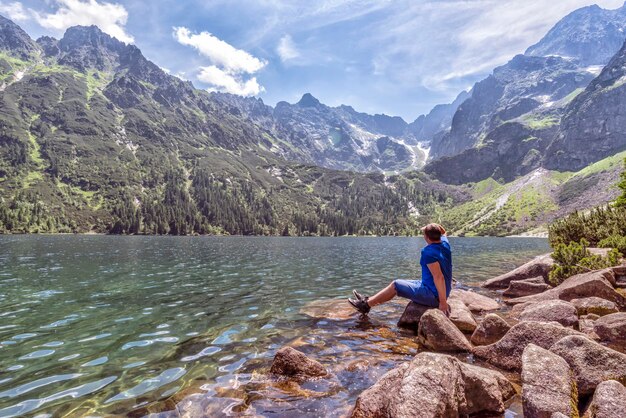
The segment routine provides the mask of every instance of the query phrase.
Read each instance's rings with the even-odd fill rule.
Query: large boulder
[[[569,301],[573,299],[577,299],[595,296],[614,302],[619,307],[626,306],[626,298],[614,290],[615,277],[612,269],[604,269],[581,274],[570,277],[558,286],[539,294],[506,300],[506,304],[515,304],[531,302],[539,302],[558,299]]]
[[[580,317],[579,322],[579,331],[585,334],[590,338],[596,340],[601,340],[594,331],[595,319],[592,318],[593,315],[590,316],[584,316]]]
[[[405,363],[387,373],[373,386],[361,393],[356,402],[352,417],[361,418],[393,417],[399,418],[420,416],[424,418],[435,417],[455,417],[473,414],[502,414],[505,409],[505,401],[515,394],[514,389],[509,381],[499,372],[465,364],[453,357],[441,354],[424,352],[419,354],[409,363]]]
[[[437,351],[454,352],[471,351],[472,347],[465,336],[443,312],[438,309],[431,309],[422,315],[419,325],[418,334],[421,343],[430,349]]]
[[[520,371],[522,366],[521,358],[523,351],[528,344],[532,343],[540,347],[547,349],[563,337],[573,335],[583,335],[572,329],[563,327],[557,324],[543,322],[525,321],[519,323],[514,326],[498,341],[490,345],[475,347],[473,352],[475,356],[481,358],[498,367],[509,370]]]
[[[548,275],[554,262],[550,254],[544,254],[517,268],[507,273],[488,280],[482,284],[482,287],[493,289],[506,289],[512,281],[518,281],[533,278],[539,276],[543,277],[546,283],[548,280]]]
[[[557,322],[564,326],[577,328],[579,320],[578,318],[577,309],[571,303],[557,299],[540,303],[531,304],[522,311],[519,318],[522,321]]]
[[[466,332],[472,332],[476,329],[477,325],[476,321],[470,310],[462,301],[458,299],[450,298],[448,302],[450,309],[450,313],[449,318],[461,331]]]
[[[328,373],[324,366],[318,362],[309,358],[304,353],[287,346],[280,349],[276,354],[269,373],[281,376],[300,378],[313,378],[326,376]]]
[[[626,351],[626,312],[622,312],[618,313],[615,313],[604,316],[596,320],[594,324],[594,331],[598,336],[602,342],[613,348],[623,351]]]
[[[396,326],[403,328],[413,330],[417,332],[420,320],[422,316],[427,310],[432,309],[432,307],[421,305],[411,301],[407,305]]]
[[[612,268],[613,271],[615,276],[616,282],[613,287],[620,288],[626,288],[626,266],[624,265],[620,265],[622,266],[617,266]]]
[[[568,416],[578,416],[577,406],[578,402],[576,386],[569,366],[563,358],[545,349],[530,343],[523,351],[522,360],[522,399],[524,416],[528,418],[550,418],[552,414],[558,412]]]
[[[500,308],[500,304],[495,300],[486,296],[477,293],[473,291],[459,289],[455,289],[451,291],[449,299],[456,299],[460,300],[472,311],[476,312],[496,310]]]
[[[494,412],[503,410],[503,406],[502,402],[510,398],[516,394],[515,389],[505,376],[499,372],[468,364],[459,362],[464,383],[464,392],[467,405],[467,414],[473,414]]]
[[[626,389],[620,382],[613,380],[607,380],[599,384],[596,389],[590,404],[587,410],[583,416],[585,418],[605,418],[626,417]]]
[[[543,277],[540,276],[535,278],[520,280],[511,281],[507,289],[503,292],[503,296],[512,298],[517,297],[521,297],[541,293],[551,288],[551,286],[544,281]]]
[[[605,380],[615,379],[626,383],[626,355],[606,347],[584,336],[578,335],[573,335],[562,338],[550,347],[550,351],[560,356],[568,363],[574,374],[579,392],[580,396],[591,395],[599,383]]]
[[[572,299],[571,302],[577,309],[579,315],[595,314],[601,316],[609,314],[618,312],[618,308],[614,302],[598,297],[593,296],[589,297],[577,299]]]
[[[488,345],[494,343],[499,340],[509,331],[510,327],[506,321],[496,314],[491,313],[486,315],[482,322],[478,326],[472,335],[470,340],[473,345]]]

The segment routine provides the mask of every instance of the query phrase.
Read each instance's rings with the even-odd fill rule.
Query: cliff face
[[[428,114],[419,116],[415,121],[408,125],[408,129],[418,141],[430,144],[436,136],[440,136],[448,132],[451,126],[453,117],[460,105],[472,95],[464,90],[456,98],[452,103],[436,105]]]
[[[508,147],[516,139],[502,135],[501,125],[507,122],[521,123],[534,131],[531,136],[556,142],[550,151],[553,155],[561,145],[563,153],[572,153],[570,160],[578,158],[575,153],[586,153],[575,138],[582,130],[599,130],[586,125],[582,120],[588,119],[588,124],[603,117],[600,102],[607,99],[606,108],[618,106],[620,98],[618,92],[593,99],[595,105],[590,107],[587,91],[575,100],[576,96],[584,90],[622,46],[626,35],[626,5],[616,10],[606,10],[596,6],[582,8],[561,19],[538,43],[528,48],[524,55],[518,55],[505,65],[495,69],[489,77],[475,84],[470,97],[461,104],[453,117],[449,133],[436,136],[432,142],[430,156],[431,165],[442,164],[435,161],[442,157],[453,157],[460,165],[470,166],[469,162],[462,162],[463,158],[468,158],[475,163],[476,155],[485,155],[486,166],[507,165],[512,156],[493,153],[494,146],[491,142],[504,142],[497,148]],[[622,131],[616,124],[620,123],[619,110],[611,117],[615,125],[607,128],[607,143],[599,145],[598,153],[593,151],[576,165],[572,162],[566,162],[568,157],[550,156],[548,166],[561,167],[556,161],[562,161],[563,167],[570,169],[606,156],[613,151],[622,149],[619,139],[612,140]],[[543,145],[537,142],[533,148],[543,157],[548,144],[543,140]],[[553,125],[559,125],[563,116],[563,125],[557,140],[549,136],[554,134]],[[470,174],[470,178],[480,178],[487,169],[480,168],[480,173]],[[596,80],[595,84],[615,82],[614,78],[610,81]],[[471,149],[487,147],[480,152]],[[502,160],[495,165],[493,158]],[[573,143],[563,146],[571,138]],[[525,145],[514,145],[515,150]],[[581,100],[588,102],[584,105],[579,104]],[[579,117],[573,116],[581,110]]]
[[[495,69],[491,75],[474,86],[470,97],[460,105],[453,118],[450,132],[442,137],[440,141],[433,141],[431,148],[432,159],[444,156],[452,156],[474,147],[483,145],[486,136],[505,122],[514,120],[547,104],[559,101],[578,88],[584,88],[593,78],[593,74],[581,68],[576,62],[558,57],[539,57],[518,55],[505,65]]]
[[[546,158],[546,167],[567,171],[579,169],[591,163],[626,149],[626,42],[621,49],[611,60],[598,77],[594,79],[584,91],[574,99],[564,111],[559,132],[548,150]]]
[[[37,45],[24,30],[10,20],[0,16],[0,51],[7,51],[18,58],[27,60],[32,58],[40,51]]]

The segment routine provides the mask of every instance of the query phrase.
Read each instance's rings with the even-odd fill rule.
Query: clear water
[[[393,303],[372,313],[366,322],[354,315],[334,318],[339,309],[329,299],[348,296],[353,287],[370,294],[394,278],[411,278],[420,275],[418,260],[422,238],[289,238],[239,237],[4,236],[0,238],[0,417],[29,415],[72,416],[118,414],[141,416],[151,413],[168,417],[181,400],[211,416],[244,414],[296,416],[340,415],[349,409],[358,393],[393,365],[420,350],[412,337],[394,328],[403,305]],[[456,279],[470,287],[549,250],[546,240],[526,238],[452,238]],[[268,380],[265,374],[275,350],[288,343],[316,357],[334,372],[331,381],[300,385]]]

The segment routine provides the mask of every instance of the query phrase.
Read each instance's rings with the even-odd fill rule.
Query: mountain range
[[[482,180],[491,177],[508,181],[541,167],[563,171],[579,170],[590,164],[624,149],[621,138],[625,129],[612,124],[616,129],[603,145],[588,147],[581,145],[570,147],[573,142],[567,139],[582,135],[580,123],[582,104],[589,97],[589,89],[595,88],[598,79],[607,77],[605,66],[619,66],[620,55],[626,36],[626,5],[616,10],[605,10],[595,6],[586,7],[575,11],[565,17],[539,42],[504,65],[495,69],[487,78],[475,84],[468,99],[461,104],[454,115],[449,132],[434,141],[431,146],[432,163],[425,169],[447,182],[458,184]],[[601,109],[597,107],[589,117],[600,123],[616,117],[608,108]],[[604,91],[596,98],[597,102],[612,108]],[[578,161],[577,151],[584,152],[585,159]],[[611,95],[620,94],[619,85],[613,84],[616,90]]]
[[[351,128],[365,136],[359,146],[385,156],[399,152],[411,162],[412,154],[391,135],[405,134],[406,124],[398,118],[364,115],[346,107],[330,109],[308,94],[296,105],[282,104],[273,109],[259,100],[206,92],[170,75],[144,57],[137,47],[120,42],[94,27],[70,27],[60,41],[46,36],[34,42],[20,27],[0,17],[0,229],[15,232],[84,232],[196,234],[201,233],[258,234],[393,234],[414,232],[425,216],[446,202],[467,198],[465,194],[417,172],[404,176],[331,170],[313,165],[315,158],[324,159],[327,139],[308,135],[309,130],[320,131],[306,114],[336,131],[335,161],[342,151],[358,165],[373,157],[349,154],[356,142],[345,133]],[[364,129],[380,132],[372,144],[364,144],[375,136]],[[319,142],[320,148],[306,148]]]
[[[297,103],[278,102],[273,108],[259,99],[197,90],[191,83],[170,75],[144,57],[136,46],[123,44],[94,26],[69,28],[60,40],[45,36],[34,41],[18,26],[0,15],[0,230],[19,232],[205,233],[326,235],[415,233],[421,221],[440,220],[457,233],[499,235],[530,231],[563,214],[610,200],[617,192],[610,187],[621,169],[620,159],[626,148],[626,85],[625,7],[608,11],[595,6],[580,9],[565,17],[538,42],[446,105],[440,105],[409,124],[400,117],[364,114],[346,105],[330,108],[307,92]]]

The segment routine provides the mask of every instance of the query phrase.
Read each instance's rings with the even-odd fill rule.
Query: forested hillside
[[[468,194],[419,174],[396,176],[342,172],[285,161],[281,156],[295,147],[245,119],[228,103],[168,74],[145,58],[135,46],[122,44],[94,27],[71,27],[61,40],[45,37],[35,42],[15,24],[0,17],[0,144],[0,230],[15,232],[89,232],[175,234],[278,234],[289,235],[400,234],[415,233],[417,226],[443,208],[466,198]]]

